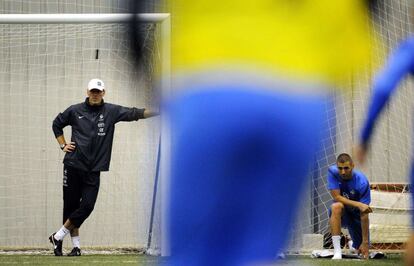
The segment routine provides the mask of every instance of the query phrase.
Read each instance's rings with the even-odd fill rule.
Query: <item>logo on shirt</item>
[[[84,116],[78,116],[79,120],[80,119],[84,118]]]
[[[64,169],[63,181],[63,185],[64,187],[68,187],[67,180],[67,169]]]
[[[105,136],[106,134],[104,128],[105,124],[106,123],[100,122],[96,125],[98,126],[98,136]]]

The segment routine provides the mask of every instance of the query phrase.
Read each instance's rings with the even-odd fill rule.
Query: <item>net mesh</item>
[[[62,225],[62,203],[63,154],[59,149],[51,128],[52,122],[56,115],[71,105],[84,101],[88,81],[93,78],[101,78],[106,84],[105,101],[131,107],[147,108],[158,112],[159,92],[151,77],[159,74],[158,67],[161,60],[159,24],[143,24],[140,29],[143,33],[145,56],[138,67],[131,58],[128,28],[122,24],[80,24],[74,25],[16,24],[12,25],[0,25],[0,148],[0,224],[0,246],[8,248],[30,247],[35,248],[49,247],[47,237]],[[159,203],[153,202],[154,182],[156,173],[160,130],[159,117],[131,123],[117,123],[110,171],[101,174],[101,185],[95,209],[80,230],[82,247],[90,247],[147,249],[150,221],[153,221],[152,248],[159,249],[160,237],[160,216]],[[65,138],[69,141],[71,132],[69,126],[65,130]],[[71,248],[70,238],[66,237],[64,248]],[[152,215],[153,204],[157,207]]]

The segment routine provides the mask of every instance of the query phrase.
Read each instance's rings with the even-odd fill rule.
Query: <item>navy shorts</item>
[[[362,229],[360,215],[360,210],[356,209],[345,208],[342,214],[341,221],[341,226],[348,229],[351,239],[352,237],[353,244],[352,246],[356,249],[358,249],[362,242]],[[331,209],[329,209],[329,217],[331,217]]]

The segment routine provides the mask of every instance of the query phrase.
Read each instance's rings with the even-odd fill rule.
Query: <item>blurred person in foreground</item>
[[[169,191],[169,216],[168,235],[171,255],[167,265],[245,265],[269,262],[285,246],[302,189],[306,182],[307,170],[320,146],[322,127],[328,101],[335,86],[353,70],[367,62],[370,48],[369,32],[366,8],[362,1],[347,0],[333,1],[275,1],[194,1],[178,0],[172,2],[172,66],[173,70],[172,85],[176,95],[168,107],[171,120],[172,146],[171,177]]]
[[[379,116],[389,100],[391,96],[397,89],[400,82],[407,77],[414,73],[414,36],[410,36],[402,41],[389,57],[387,62],[381,71],[376,76],[374,80],[371,98],[369,108],[361,132],[358,144],[355,149],[355,155],[357,160],[362,164],[366,161],[369,146],[374,128]],[[409,240],[406,248],[407,252],[405,257],[406,265],[414,265],[414,231]],[[412,185],[414,182],[414,163],[412,163],[410,181]],[[412,224],[414,224],[414,216],[412,216]]]
[[[171,172],[169,184],[168,229],[167,235],[171,255],[165,264],[172,265],[251,265],[270,262],[285,247],[302,190],[305,184],[309,166],[320,146],[326,109],[334,88],[359,67],[367,63],[371,48],[370,33],[365,2],[358,0],[319,1],[261,0],[257,1],[215,0],[171,1],[172,15],[172,87],[175,95],[168,104],[171,138]]]

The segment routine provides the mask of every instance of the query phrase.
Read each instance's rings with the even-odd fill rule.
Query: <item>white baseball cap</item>
[[[102,91],[105,89],[104,82],[102,80],[98,79],[91,79],[88,84],[88,89],[89,91],[93,89],[96,89]]]

